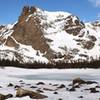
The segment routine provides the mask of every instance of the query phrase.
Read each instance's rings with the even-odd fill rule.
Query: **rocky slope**
[[[93,58],[94,59],[99,59],[100,54],[99,49],[100,51],[100,22],[98,21],[97,21],[93,23],[83,23],[78,17],[66,12],[50,12],[42,10],[36,7],[33,7],[25,6],[17,22],[12,25],[0,26],[0,59],[4,59],[15,60],[19,61],[21,63],[33,63],[34,61],[38,62],[47,63],[52,63],[61,61],[65,62],[82,61],[89,61]]]

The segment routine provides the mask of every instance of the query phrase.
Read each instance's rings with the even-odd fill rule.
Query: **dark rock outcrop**
[[[10,36],[9,36],[6,41],[5,45],[9,47],[13,47],[18,48],[19,46],[18,42],[17,44],[16,41]]]
[[[13,31],[12,35],[16,40],[17,41],[20,43],[27,45],[31,45],[35,50],[41,50],[39,51],[43,53],[48,51],[49,47],[47,43],[46,44],[46,40],[43,35],[41,28],[40,21],[38,17],[39,16],[33,16],[29,17],[29,15],[35,13],[33,12],[37,12],[36,11],[35,7],[28,8],[30,7],[26,6],[23,8],[23,11],[20,17],[19,18],[18,23],[14,26],[13,30],[14,28],[14,33]]]
[[[8,95],[0,94],[0,100],[4,100],[10,98],[14,97],[13,96],[12,94],[6,94]]]
[[[73,87],[67,90],[71,92],[75,91],[77,90]]]
[[[76,78],[72,80],[74,81],[72,82],[73,84],[74,85],[78,83],[79,84],[85,84],[87,82],[85,81],[80,78]]]
[[[76,19],[73,23],[73,18],[76,16],[71,16],[73,15],[69,16],[65,19],[68,19],[66,21],[65,30],[67,33],[72,34],[75,36],[79,34],[82,29],[86,27],[85,26],[84,23],[79,20],[80,19],[76,17]]]
[[[8,87],[10,87],[14,86],[11,82],[10,84],[9,82]]]
[[[45,85],[45,83],[43,82],[39,82],[35,85]]]
[[[0,100],[5,100],[6,98],[6,96],[2,94],[0,94]]]
[[[89,91],[90,89],[90,93],[96,93],[100,91],[96,90],[96,88],[90,88]]]
[[[95,44],[94,42],[90,41],[83,40],[81,43],[82,43],[82,48],[87,49],[89,50],[93,48]]]
[[[97,82],[93,81],[86,81],[80,78],[77,78],[73,79],[73,83],[72,81],[73,86],[77,86],[74,84],[79,84],[77,85],[84,84],[88,84],[86,85],[90,84],[94,84],[93,83],[97,84]]]
[[[47,96],[40,94],[36,92],[31,91],[20,88],[18,88],[16,93],[16,97],[21,97],[28,96],[33,99],[42,99],[47,98]]]

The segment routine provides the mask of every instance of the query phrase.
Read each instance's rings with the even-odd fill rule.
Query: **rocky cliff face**
[[[13,31],[12,35],[16,40],[17,41],[22,44],[29,45],[30,45],[37,50],[40,50],[40,52],[45,53],[47,50],[48,52],[49,46],[46,42],[46,40],[43,35],[43,33],[41,29],[40,22],[39,18],[36,16],[30,17],[27,21],[27,19],[29,16],[30,15],[36,13],[36,8],[34,7],[28,8],[30,7],[25,7],[24,6],[23,11],[20,17],[19,18],[18,23],[14,25],[16,26],[13,27],[14,33]]]
[[[66,22],[65,29],[67,33],[72,34],[75,36],[79,34],[82,29],[86,27],[85,26],[83,22],[79,20],[79,18],[75,16],[71,16],[73,15],[69,16],[66,18]]]
[[[30,62],[29,63],[36,61],[39,62],[47,63],[51,62],[52,63],[61,61],[66,62],[81,61],[86,60],[90,61],[92,56],[95,60],[96,59],[100,56],[100,51],[99,53],[100,47],[100,22],[98,21],[97,21],[93,23],[83,23],[78,17],[66,12],[50,12],[42,10],[36,7],[33,7],[25,6],[22,11],[21,15],[20,15],[18,20],[17,23],[16,23],[12,25],[0,26],[0,58],[3,59],[17,60],[22,63]]]

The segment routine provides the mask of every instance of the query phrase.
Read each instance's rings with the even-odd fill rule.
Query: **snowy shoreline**
[[[42,100],[51,100],[51,99],[55,100],[59,100],[59,98],[62,98],[62,100],[66,100],[67,97],[68,99],[69,100],[99,100],[100,97],[99,92],[95,93],[90,93],[90,90],[84,90],[86,89],[93,88],[97,86],[100,86],[100,69],[27,69],[11,67],[5,67],[4,69],[0,69],[0,86],[3,88],[0,88],[0,93],[2,94],[6,94],[10,93],[13,94],[14,97],[6,100],[33,100],[27,96],[25,97],[19,98],[14,96],[16,95],[16,89],[14,87],[17,85],[24,89],[29,90],[36,91],[40,89],[40,91],[43,91],[42,95],[43,94],[48,96],[48,98]],[[69,88],[68,89],[72,88],[69,86],[72,82],[72,80],[76,78],[79,77],[85,80],[94,81],[98,82],[96,83],[98,84],[93,83],[95,84],[86,85],[88,84],[80,85],[80,88],[77,88],[76,91],[70,92],[67,90],[65,89]],[[61,84],[65,85],[65,87],[60,89],[56,90]],[[40,82],[41,82],[45,83],[43,84],[38,85],[36,84]],[[8,87],[8,86],[11,82],[13,85],[14,86]],[[37,88],[29,88],[33,86],[34,87],[36,86]],[[98,91],[100,91],[100,88],[97,88]],[[78,98],[81,96],[83,96],[83,98]],[[59,94],[54,94],[56,92]],[[53,90],[54,91],[49,91],[49,90]],[[47,90],[44,89],[46,88]],[[31,75],[31,79],[30,77]],[[45,75],[45,79],[44,77]],[[23,82],[20,82],[21,81]]]

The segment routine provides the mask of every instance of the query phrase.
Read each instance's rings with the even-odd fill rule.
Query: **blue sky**
[[[100,18],[100,0],[0,0],[0,24],[4,24],[13,23],[16,21],[17,21],[18,17],[19,16],[24,5],[33,5],[49,11],[66,11],[78,16],[81,20],[87,21],[91,21],[96,20]]]

